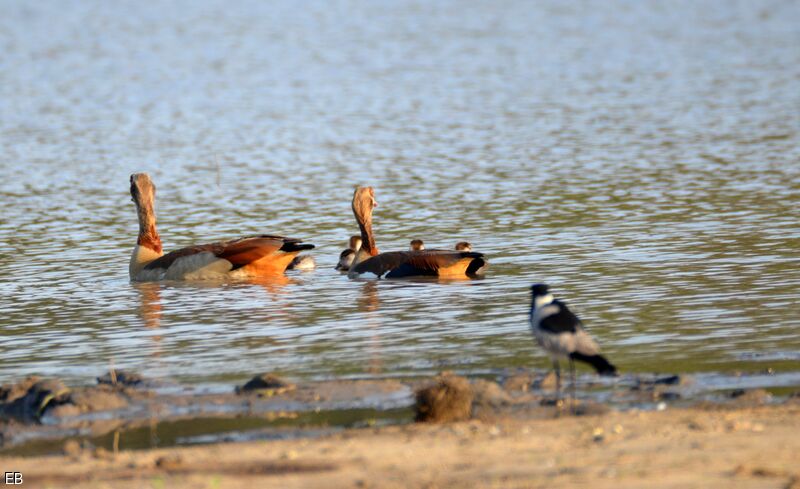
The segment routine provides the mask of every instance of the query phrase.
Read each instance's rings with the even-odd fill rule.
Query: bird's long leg
[[[558,360],[554,358],[553,363],[553,367],[555,372],[556,378],[556,401],[555,403],[557,407],[560,405],[561,398],[560,394],[561,386],[561,382],[560,365]]]
[[[576,373],[573,359],[571,357],[569,360],[570,375],[571,383],[571,408],[572,414],[575,414],[576,406]]]

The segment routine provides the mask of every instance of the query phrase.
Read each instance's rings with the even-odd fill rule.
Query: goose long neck
[[[370,187],[358,187],[353,194],[352,208],[353,214],[359,226],[362,242],[361,247],[357,252],[350,270],[353,272],[356,266],[362,262],[379,253],[372,230],[372,213],[373,209],[377,204],[374,199],[374,190]]]
[[[362,238],[362,242],[360,251],[362,250],[371,256],[376,256],[379,252],[376,245],[372,229],[371,216],[369,216],[365,219],[361,218],[357,218]]]
[[[156,228],[156,219],[154,209],[154,199],[152,195],[148,195],[137,200],[136,203],[139,226],[139,232],[137,242],[138,245],[149,248],[157,253],[162,253],[162,243]]]

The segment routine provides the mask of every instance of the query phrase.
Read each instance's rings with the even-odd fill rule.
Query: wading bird
[[[532,301],[529,318],[532,334],[539,345],[550,354],[556,376],[557,404],[560,399],[561,378],[559,360],[566,357],[569,361],[573,401],[575,396],[575,372],[574,361],[580,361],[589,364],[601,375],[616,376],[616,367],[600,354],[598,346],[585,330],[579,318],[571,312],[565,303],[556,299],[549,293],[547,284],[536,284],[531,287]]]

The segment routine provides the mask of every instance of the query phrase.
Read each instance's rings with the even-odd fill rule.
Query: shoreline
[[[0,467],[5,472],[19,472],[28,487],[152,488],[177,487],[241,488],[270,486],[292,488],[572,487],[590,484],[594,487],[767,487],[800,489],[800,393],[777,397],[760,388],[719,393],[715,402],[690,395],[697,386],[689,375],[644,375],[621,379],[609,385],[606,379],[584,376],[579,379],[581,396],[574,405],[553,405],[553,376],[530,371],[516,371],[497,382],[445,373],[433,378],[409,380],[339,380],[293,384],[271,374],[262,374],[226,393],[205,393],[153,383],[131,372],[115,371],[96,385],[69,388],[56,379],[28,379],[0,388],[0,439],[5,447],[0,454]],[[28,451],[20,441],[38,438],[47,451]],[[152,444],[138,447],[129,444],[137,433]],[[174,446],[162,446],[181,424]],[[412,408],[428,422],[412,423]]]
[[[83,447],[130,450],[230,441],[238,442],[323,435],[356,427],[402,425],[417,420],[436,422],[509,418],[522,419],[550,419],[569,413],[585,416],[632,410],[645,411],[684,408],[721,409],[755,407],[795,402],[800,396],[800,390],[784,397],[760,388],[746,388],[705,390],[692,375],[629,375],[613,379],[587,375],[578,377],[579,397],[575,406],[569,402],[569,391],[565,388],[566,404],[554,405],[555,374],[518,369],[489,380],[483,377],[464,378],[447,371],[435,377],[373,380],[335,380],[292,383],[270,373],[257,375],[243,385],[233,386],[226,392],[210,392],[190,386],[147,379],[131,371],[114,371],[97,379],[97,385],[70,387],[58,379],[27,378],[0,387],[0,457],[14,453],[29,456],[56,454],[66,441],[80,439]],[[741,377],[742,384],[748,385],[748,377]]]
[[[648,411],[609,411],[598,415],[574,416],[566,415],[553,419],[520,419],[516,416],[502,415],[489,419],[442,424],[417,423],[408,425],[350,429],[316,438],[203,445],[114,452],[74,448],[62,456],[0,457],[3,469],[21,472],[28,487],[198,487],[235,488],[272,486],[289,488],[358,487],[573,487],[591,483],[592,487],[751,487],[800,488],[800,401],[793,397],[782,404],[753,407],[698,407]]]

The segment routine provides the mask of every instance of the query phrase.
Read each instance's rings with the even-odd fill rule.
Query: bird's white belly
[[[575,351],[575,335],[572,333],[551,333],[534,327],[532,329],[533,335],[539,345],[554,357],[565,357]]]
[[[549,304],[537,307],[531,319],[531,331],[538,344],[549,353],[555,357],[567,356],[576,350],[576,334],[571,332],[555,333],[538,328],[541,321],[550,316],[558,313],[560,309],[557,305]]]
[[[179,258],[164,272],[163,280],[205,280],[222,278],[228,275],[232,267],[232,263],[227,260],[216,257],[213,253],[207,252],[203,252]]]
[[[347,276],[352,279],[379,279],[381,275],[378,275],[372,272],[368,272],[360,273],[354,272],[352,268],[351,268]]]
[[[578,328],[576,332],[553,333],[539,328],[532,325],[531,328],[533,335],[539,345],[554,357],[563,357],[567,356],[571,353],[578,352],[587,355],[593,355],[599,353],[599,348],[592,338],[582,329]]]

